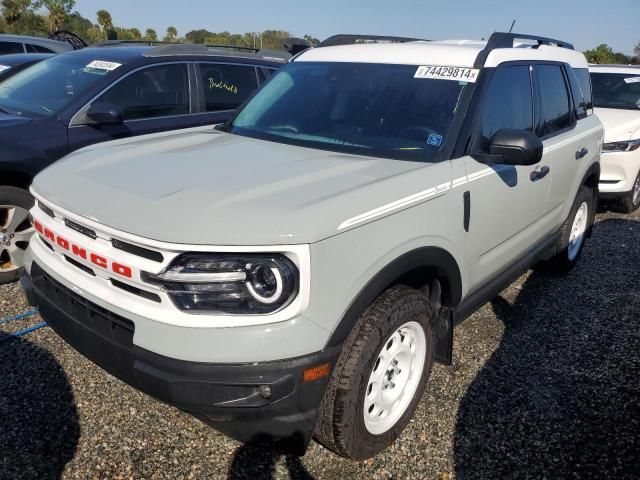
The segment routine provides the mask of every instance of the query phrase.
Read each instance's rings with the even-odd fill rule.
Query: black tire
[[[560,274],[565,274],[569,272],[577,265],[582,253],[586,239],[592,227],[595,215],[595,195],[593,190],[583,185],[581,186],[575,199],[569,215],[562,227],[561,232],[561,236],[555,248],[556,253],[552,258],[543,263],[544,269],[553,273]],[[583,203],[587,205],[588,210],[587,217],[587,223],[583,238],[577,252],[571,252],[569,247],[572,228],[579,208]]]
[[[0,205],[11,205],[30,210],[34,204],[34,199],[28,191],[20,188],[8,186],[0,186]],[[10,283],[18,280],[23,270],[22,268],[5,271],[9,267],[7,255],[5,251],[4,257],[0,257],[0,285]],[[3,213],[0,209],[0,236],[2,233],[2,227],[6,219],[3,217]],[[25,249],[27,245],[21,243],[20,248]],[[2,252],[0,249],[0,256]]]
[[[640,173],[639,173],[634,183],[632,190],[619,200],[612,205],[613,209],[619,212],[624,213],[631,213],[637,210],[640,206]],[[633,200],[635,195],[635,201]]]
[[[418,291],[399,284],[382,293],[361,316],[345,343],[322,402],[314,438],[327,448],[344,457],[357,460],[371,458],[392,444],[398,437],[412,418],[420,401],[430,374],[434,356],[434,337],[432,332],[433,314],[428,298]],[[392,334],[407,322],[416,322],[422,328],[426,341],[426,350],[423,370],[414,394],[402,415],[390,429],[378,435],[371,434],[365,426],[364,413],[364,401],[369,377],[379,356]]]

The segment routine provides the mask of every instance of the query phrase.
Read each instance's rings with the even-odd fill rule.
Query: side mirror
[[[541,141],[533,132],[526,130],[502,129],[495,133],[490,142],[489,147],[489,154],[487,159],[495,163],[511,165],[520,165],[524,166],[537,164],[541,160],[543,151],[543,145]]]
[[[115,125],[122,124],[124,120],[123,111],[117,106],[109,103],[97,102],[92,104],[85,116],[91,121],[99,125]]]

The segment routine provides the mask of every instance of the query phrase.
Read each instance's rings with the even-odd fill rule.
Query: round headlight
[[[166,270],[159,274],[143,274],[142,278],[147,282],[162,286],[177,307],[182,310],[197,313],[226,314],[269,314],[286,307],[296,297],[298,290],[298,271],[294,263],[283,254],[185,254],[176,258]]]

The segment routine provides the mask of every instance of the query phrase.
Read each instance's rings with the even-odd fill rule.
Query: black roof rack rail
[[[225,49],[243,51],[247,51],[253,53],[257,53],[261,50],[258,48],[246,47],[230,45],[210,44],[204,44],[205,47],[219,49]]]
[[[481,68],[484,64],[490,52],[495,49],[502,48],[514,48],[514,40],[530,40],[537,43],[534,48],[543,45],[555,46],[572,50],[574,50],[574,46],[570,43],[555,39],[533,35],[526,34],[499,32],[494,32],[489,39],[485,47],[478,56],[475,63],[475,68]]]
[[[425,39],[406,37],[367,35],[339,34],[328,38],[320,43],[317,47],[323,47],[355,44],[360,43],[376,42],[401,43],[416,41],[429,41]]]
[[[188,44],[176,43],[168,43],[156,46],[143,54],[146,57],[158,57],[174,55],[212,55],[223,56],[242,55],[253,58],[266,60],[286,62],[292,55],[284,51],[280,51],[264,49],[257,49],[246,47],[240,47],[225,45]]]
[[[155,41],[149,40],[106,40],[90,45],[92,47],[98,47],[121,46],[133,46],[137,45],[144,46],[169,45],[181,45],[180,43],[176,42]]]

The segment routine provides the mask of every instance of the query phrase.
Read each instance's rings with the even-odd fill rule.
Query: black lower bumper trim
[[[319,405],[330,377],[303,383],[304,369],[327,362],[333,367],[340,351],[338,347],[302,357],[274,362],[242,364],[215,364],[178,360],[150,352],[133,344],[134,323],[84,299],[60,284],[34,263],[31,270],[32,295],[40,310],[40,314],[58,334],[79,352],[110,373],[134,387],[160,400],[188,412],[229,436],[240,441],[268,438],[278,439],[295,437],[303,439],[306,447],[313,434]]]

